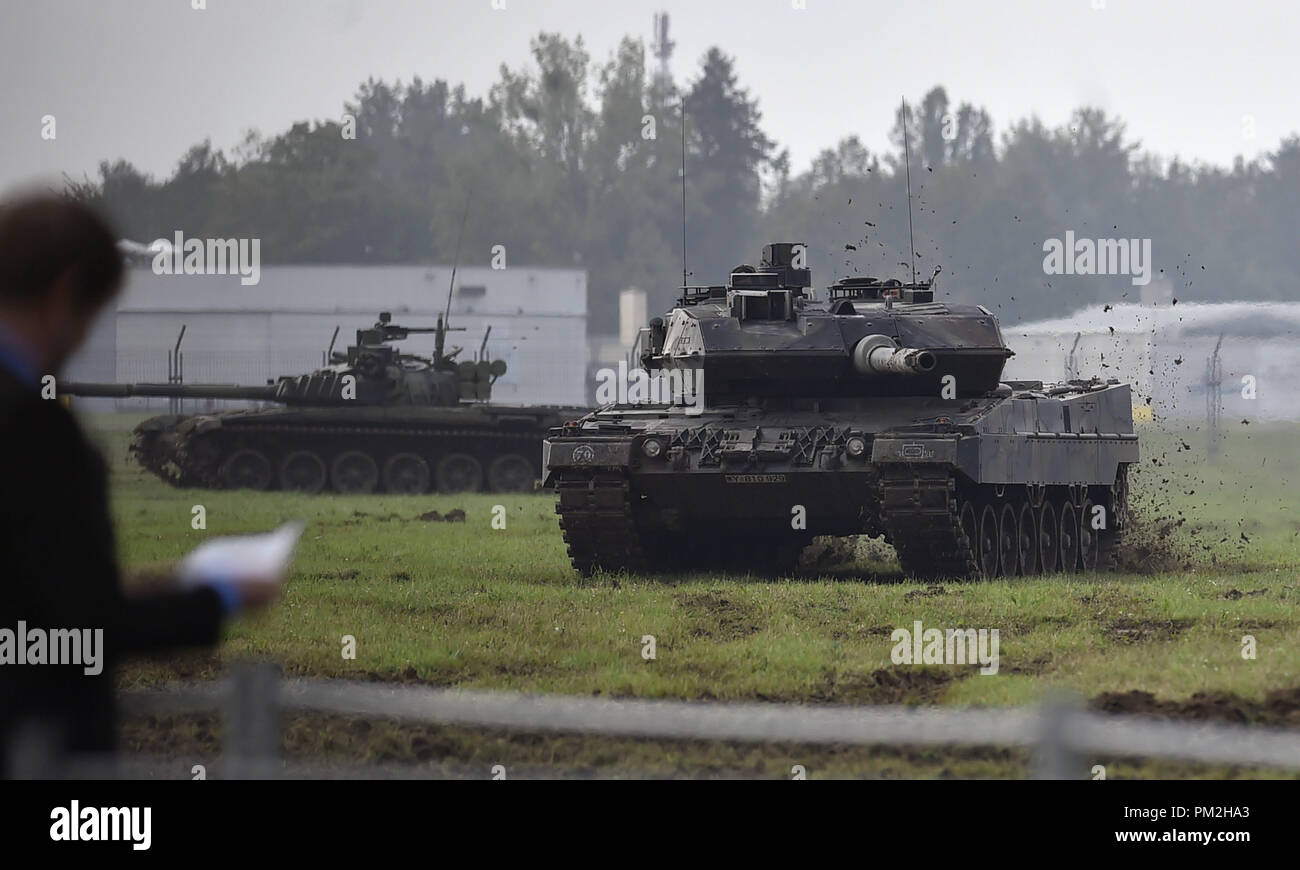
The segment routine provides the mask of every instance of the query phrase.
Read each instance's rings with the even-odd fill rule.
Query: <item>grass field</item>
[[[126,462],[131,415],[86,418],[110,460],[121,560],[133,571],[166,565],[209,536],[260,531],[296,517],[308,523],[283,604],[268,614],[233,625],[220,652],[135,663],[121,675],[126,687],[212,677],[235,658],[270,657],[293,674],[591,695],[855,704],[894,703],[1006,705],[1031,704],[1050,689],[1070,688],[1096,707],[1300,727],[1300,580],[1299,453],[1289,426],[1235,425],[1227,434],[1219,462],[1208,462],[1203,434],[1145,429],[1142,467],[1133,481],[1147,545],[1135,558],[1140,573],[932,584],[903,581],[886,547],[860,546],[858,562],[777,582],[744,576],[581,577],[569,568],[550,496],[309,497],[174,489]],[[287,751],[298,757],[409,761],[451,772],[458,766],[504,763],[686,775],[787,775],[791,764],[804,763],[812,776],[1019,776],[1026,760],[1016,752],[988,749],[936,752],[591,739],[352,721],[342,717],[296,717],[288,724]],[[986,677],[971,667],[894,665],[890,633],[917,620],[927,627],[998,628],[1001,669]],[[218,731],[207,719],[128,721],[129,745],[149,751],[214,752]],[[1256,775],[1260,772],[1102,760],[1114,776]],[[421,514],[463,509],[465,522],[427,521]],[[490,512],[498,503],[507,509],[507,529],[493,530]],[[206,508],[207,530],[191,529],[191,509]],[[656,660],[641,657],[643,635],[656,638]],[[356,660],[341,657],[343,636],[356,638]],[[1242,658],[1244,635],[1256,638],[1257,658]]]

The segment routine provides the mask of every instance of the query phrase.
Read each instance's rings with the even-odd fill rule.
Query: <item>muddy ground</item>
[[[408,777],[485,779],[498,764],[512,778],[791,778],[799,765],[812,777],[829,774],[835,778],[1024,778],[1034,774],[1034,758],[1029,751],[999,747],[909,748],[688,740],[648,740],[435,725],[377,717],[285,712],[281,717],[280,761],[283,775],[315,778]],[[1090,708],[1101,712],[1143,715],[1170,720],[1201,721],[1300,729],[1300,687],[1272,692],[1261,702],[1224,694],[1197,694],[1183,700],[1157,699],[1147,692],[1103,693],[1087,701]],[[215,714],[160,715],[140,714],[122,718],[121,745],[131,756],[150,759],[156,775],[186,778],[193,764],[204,764],[220,770],[224,732],[222,718]],[[827,696],[859,703],[924,703],[954,677],[940,670],[880,671],[852,686],[828,687]],[[1108,778],[1240,778],[1300,776],[1252,768],[1090,757],[1080,768],[1080,776],[1094,764],[1105,764]]]

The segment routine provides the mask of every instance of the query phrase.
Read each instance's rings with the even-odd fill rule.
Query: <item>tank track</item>
[[[905,573],[919,577],[966,577],[978,573],[978,568],[973,543],[961,527],[955,481],[951,473],[914,474],[901,471],[881,473],[879,488],[882,524],[888,541],[894,546]]]
[[[690,536],[647,536],[641,529],[634,509],[635,495],[627,478],[619,471],[560,476],[556,483],[559,522],[573,567],[588,576],[599,571],[651,572],[670,569],[741,568],[753,571],[767,561],[778,573],[787,567],[779,546],[786,542],[764,539],[736,541],[732,548],[694,546]],[[1018,554],[1014,570],[981,568],[979,543],[964,527],[961,518],[965,503],[977,510],[985,504],[1010,504],[1018,510],[1025,503],[1038,510],[1023,487],[1009,487],[1010,497],[991,486],[961,486],[954,473],[943,471],[917,472],[901,467],[882,470],[878,486],[879,520],[906,574],[919,578],[973,578],[1023,573]],[[1115,487],[1107,488],[1106,502],[1117,521],[1099,537],[1096,572],[1115,570],[1127,512],[1125,479],[1122,474]],[[1068,495],[1064,487],[1053,487],[1043,496],[1059,503]]]
[[[878,493],[881,510],[881,523],[905,573],[916,578],[977,578],[989,574],[981,566],[978,541],[973,539],[960,520],[963,502],[973,504],[977,517],[983,505],[1009,503],[1018,509],[1028,498],[1027,493],[1010,499],[996,493],[991,485],[959,487],[955,474],[950,472],[915,472],[905,466],[881,471]],[[1108,529],[1099,535],[1097,564],[1092,571],[1107,572],[1117,569],[1127,515],[1126,473],[1122,470],[1116,485],[1106,489],[1105,504],[1113,519]],[[1001,566],[992,577],[1026,573],[1020,568],[1009,570]],[[1052,487],[1046,497],[1060,501],[1062,487]],[[1066,573],[1079,572],[1077,566]],[[1008,487],[1013,492],[1022,488]]]
[[[774,576],[792,573],[806,541],[778,536],[723,536],[664,531],[647,533],[635,512],[636,493],[621,472],[607,472],[559,478],[557,485],[557,513],[572,565],[586,577],[600,571],[610,572],[651,573],[704,570]]]
[[[586,577],[600,570],[613,572],[646,570],[649,566],[632,510],[630,484],[622,474],[610,473],[587,477],[561,478],[556,485],[559,522],[573,566]]]
[[[1115,486],[1110,488],[1109,506],[1113,517],[1112,527],[1107,534],[1101,535],[1098,571],[1114,572],[1120,569],[1120,555],[1122,551],[1124,535],[1130,521],[1130,515],[1128,501],[1128,466],[1121,466]]]
[[[502,431],[492,429],[391,427],[272,424],[243,425],[226,421],[220,428],[196,436],[168,431],[143,431],[137,428],[129,449],[141,465],[173,486],[225,489],[220,473],[221,463],[235,445],[249,439],[284,436],[279,449],[312,449],[314,444],[331,439],[355,439],[373,447],[375,438],[397,441],[408,439],[436,440],[512,441],[524,448],[535,448],[539,451],[545,428]],[[203,442],[222,442],[223,446],[203,460],[198,458]],[[176,442],[169,451],[165,446],[171,442]]]

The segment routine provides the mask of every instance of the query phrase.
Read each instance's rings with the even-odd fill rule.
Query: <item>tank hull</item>
[[[184,487],[320,492],[413,494],[434,491],[532,491],[540,474],[540,445],[547,429],[586,413],[586,408],[526,407],[469,404],[456,407],[269,408],[194,415],[164,415],[146,420],[136,428],[131,450],[141,464],[170,483]]]
[[[557,490],[557,508],[573,564],[579,571],[648,571],[719,567],[766,568],[780,574],[792,569],[799,549],[817,535],[881,535],[897,549],[904,572],[917,577],[957,577],[1104,569],[1112,564],[1127,517],[1126,470],[1139,457],[1127,385],[1090,383],[1051,389],[1036,384],[969,399],[885,396],[712,408],[692,417],[681,409],[607,408],[550,434],[543,449],[544,482]]]

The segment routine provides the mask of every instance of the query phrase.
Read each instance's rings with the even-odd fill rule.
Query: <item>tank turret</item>
[[[508,370],[504,360],[487,360],[485,334],[478,361],[456,361],[461,347],[445,348],[446,333],[453,330],[445,325],[440,315],[435,327],[410,328],[392,324],[390,312],[381,312],[375,326],[356,331],[356,343],[340,353],[331,351],[332,363],[309,374],[284,376],[263,386],[211,384],[100,384],[71,382],[60,385],[59,392],[71,396],[124,398],[133,397],[197,398],[265,401],[300,407],[357,405],[454,407],[462,402],[489,400],[493,383]],[[428,357],[400,352],[393,344],[416,334],[435,334],[436,340],[434,356]]]
[[[742,265],[733,270],[726,285],[685,287],[669,317],[642,330],[640,360],[647,370],[682,369],[703,373],[707,401],[725,403],[744,399],[935,395],[948,376],[958,396],[976,396],[997,387],[1009,351],[994,316],[982,306],[934,301],[934,279],[909,283],[864,277],[846,278],[830,287],[820,300],[811,291],[811,272],[802,265],[804,246],[796,242],[766,245],[759,266]]]

